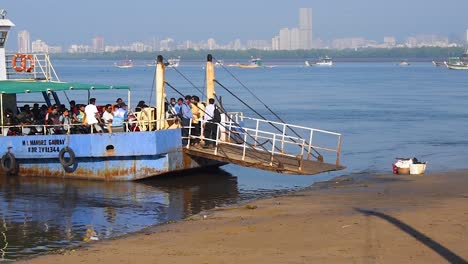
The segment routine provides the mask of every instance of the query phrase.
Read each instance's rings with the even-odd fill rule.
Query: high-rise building
[[[280,37],[278,36],[274,36],[272,39],[272,50],[280,50]]]
[[[30,53],[31,49],[30,40],[30,36],[28,31],[24,30],[18,32],[18,52],[21,53]]]
[[[468,44],[468,28],[466,31],[466,44]]]
[[[302,49],[311,49],[312,47],[312,9],[310,8],[300,8],[299,11],[299,28],[300,40],[300,44],[299,48]]]
[[[101,53],[105,51],[104,38],[102,37],[97,37],[92,39],[93,48],[93,52],[97,53]]]
[[[291,34],[289,28],[282,28],[279,33],[279,37],[280,41],[279,42],[280,50],[290,50],[291,48]]]

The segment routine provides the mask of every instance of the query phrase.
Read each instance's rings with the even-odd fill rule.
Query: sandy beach
[[[25,260],[19,263],[65,263],[69,264],[82,263],[257,263],[467,263],[468,255],[468,170],[448,173],[437,173],[420,176],[406,175],[361,175],[342,177],[329,182],[319,183],[305,190],[288,195],[261,200],[226,208],[220,208],[208,211],[179,222],[153,227],[138,233],[117,239],[87,243],[81,247]]]

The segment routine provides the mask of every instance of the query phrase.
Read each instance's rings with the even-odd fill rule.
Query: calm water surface
[[[466,106],[468,97],[468,72],[452,71],[425,63],[415,63],[408,67],[399,67],[394,63],[341,63],[331,68],[318,68],[302,67],[302,62],[277,64],[274,68],[250,69],[228,68],[230,72],[217,68],[216,79],[264,115],[271,117],[260,102],[256,101],[230,74],[234,75],[285,120],[291,123],[343,133],[342,155],[341,159],[347,170],[312,177],[283,175],[230,165],[224,166],[222,170],[160,178],[134,183],[109,183],[44,179],[0,178],[0,260],[14,259],[80,243],[85,238],[87,229],[94,230],[100,240],[140,230],[146,226],[183,218],[207,209],[298,189],[335,176],[346,174],[364,174],[376,172],[390,172],[395,157],[415,157],[428,162],[428,172],[467,168],[465,164],[468,156],[468,111]],[[113,61],[78,61],[55,61],[54,65],[62,81],[111,84],[129,84],[132,88],[131,104],[135,105],[139,100],[154,103],[153,81],[154,68],[144,66],[144,61],[137,62],[139,66],[129,69],[113,68]],[[188,78],[200,90],[204,89],[204,77],[203,62],[182,62],[178,70],[168,69],[166,80],[184,94],[203,95],[183,78]],[[221,87],[217,87],[217,94],[222,96],[225,108],[229,111],[242,111],[248,115],[254,115]],[[127,92],[99,92],[90,94],[101,104],[112,103],[118,97],[127,98]],[[87,92],[73,92],[66,95],[80,103],[85,103]],[[166,86],[168,97],[180,97]],[[19,100],[31,100],[23,95]]]

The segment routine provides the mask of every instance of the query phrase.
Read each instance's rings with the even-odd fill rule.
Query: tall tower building
[[[29,32],[25,30],[18,32],[18,52],[21,53],[30,53],[31,49],[30,38]]]
[[[104,38],[102,37],[97,37],[92,39],[93,49],[94,52],[97,53],[103,53],[105,50],[104,42]]]
[[[300,8],[299,11],[299,25],[300,43],[299,47],[302,49],[311,49],[312,47],[312,9],[310,8]]]

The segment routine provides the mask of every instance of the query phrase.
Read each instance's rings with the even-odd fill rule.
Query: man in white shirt
[[[112,129],[111,126],[113,118],[112,110],[112,106],[109,104],[107,104],[103,113],[102,119],[103,119],[105,126],[105,130],[106,128],[109,133],[112,133]]]
[[[215,146],[216,142],[217,128],[218,128],[217,124],[214,119],[215,101],[213,98],[209,98],[209,103],[206,107],[204,111],[205,113],[203,119],[205,123],[204,124],[204,133],[205,143],[203,147],[206,148],[212,148]]]
[[[94,98],[90,98],[89,104],[85,107],[85,112],[86,116],[87,124],[91,126],[91,134],[93,131],[93,129],[100,133],[104,132],[99,124],[102,123],[99,113],[96,106],[95,105],[96,99]]]

